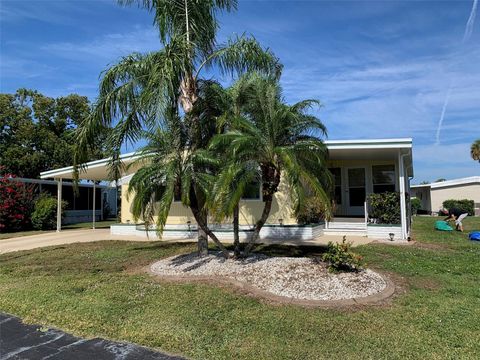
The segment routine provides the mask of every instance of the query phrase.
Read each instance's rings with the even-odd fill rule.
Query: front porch
[[[395,141],[381,140],[374,140],[363,143],[356,141],[336,141],[329,144],[329,166],[334,178],[334,194],[333,198],[334,214],[333,218],[325,224],[324,234],[329,235],[350,235],[367,236],[377,238],[393,237],[397,239],[406,240],[410,235],[410,217],[409,190],[410,179],[413,175],[412,156],[412,144],[410,139],[399,139]],[[369,194],[397,191],[400,195],[400,224],[374,224],[375,220],[369,216],[370,206],[368,200]]]

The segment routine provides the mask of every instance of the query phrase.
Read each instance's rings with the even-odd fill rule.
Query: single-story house
[[[443,208],[443,202],[450,199],[459,200],[464,199],[473,200],[475,205],[475,211],[476,215],[480,215],[480,176],[469,177],[456,179],[433,183],[414,185],[411,186],[412,196],[419,199],[422,205],[421,209],[429,213],[436,213]]]
[[[107,185],[80,183],[78,187],[78,193],[75,194],[72,182],[63,182],[60,190],[62,200],[66,202],[65,214],[62,223],[69,224],[92,221],[93,215],[93,210],[95,207],[94,218],[97,221],[104,220],[105,216],[116,217],[117,211],[117,188]],[[35,193],[45,193],[56,197],[59,190],[57,181],[41,179],[22,178],[16,177],[11,180],[33,185]]]
[[[352,234],[385,239],[406,240],[410,235],[410,207],[409,202],[410,180],[413,176],[412,153],[412,138],[398,139],[338,140],[325,141],[329,151],[329,167],[335,178],[335,196],[336,208],[335,217],[331,222],[305,226],[299,225],[291,209],[289,196],[285,184],[281,182],[279,191],[275,196],[271,213],[264,228],[260,234],[262,238],[294,238],[309,239],[326,234]],[[378,193],[387,191],[396,191],[400,193],[401,223],[382,225],[369,223],[366,199],[370,193]],[[155,230],[147,229],[140,223],[135,223],[131,211],[131,198],[127,198],[128,181],[137,170],[131,166],[123,173],[119,183],[121,190],[121,224],[111,226],[111,234],[136,234],[140,236],[155,236]],[[172,204],[163,237],[195,237],[195,220],[189,209],[176,201]],[[246,237],[259,217],[263,207],[261,191],[257,188],[250,191],[240,204],[240,221],[242,236]],[[108,158],[87,163],[80,174],[81,179],[101,181],[108,179]],[[60,183],[64,179],[71,179],[73,175],[73,167],[43,172],[41,178],[53,178]],[[232,236],[231,224],[211,224],[219,238],[227,238]],[[121,155],[122,162],[126,165],[132,164],[139,156],[134,153]]]

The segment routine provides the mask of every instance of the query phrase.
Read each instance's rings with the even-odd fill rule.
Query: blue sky
[[[324,104],[317,114],[327,126],[330,139],[414,137],[415,181],[479,175],[480,166],[469,158],[469,145],[480,135],[480,14],[476,23],[471,21],[466,40],[464,36],[474,1],[461,1],[240,1],[238,12],[221,15],[220,41],[233,34],[251,33],[264,45],[270,47],[280,58],[285,67],[282,79],[286,100],[292,102],[306,98],[317,98]],[[76,92],[95,100],[100,72],[123,56],[135,51],[146,52],[160,47],[150,14],[135,7],[125,8],[119,6],[112,0],[36,0],[0,0],[1,36],[0,92],[12,92],[21,87],[37,89],[48,96],[58,96]],[[444,119],[437,139],[438,125],[445,106]]]

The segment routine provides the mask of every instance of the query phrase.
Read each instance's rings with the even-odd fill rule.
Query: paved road
[[[120,343],[98,338],[92,339],[82,339],[55,329],[42,330],[40,326],[23,324],[20,319],[9,315],[0,313],[0,360],[18,360],[22,359],[35,360],[104,360],[131,360],[135,359],[150,360],[178,360],[183,358],[156,352],[140,346],[128,343]]]

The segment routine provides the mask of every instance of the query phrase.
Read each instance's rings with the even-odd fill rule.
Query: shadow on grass
[[[291,245],[271,244],[259,244],[254,248],[253,253],[256,254],[262,254],[267,256],[284,257],[314,257],[321,256],[327,249],[326,245],[311,246],[313,245],[303,245],[295,246]],[[226,248],[233,250],[233,246],[230,245]]]

